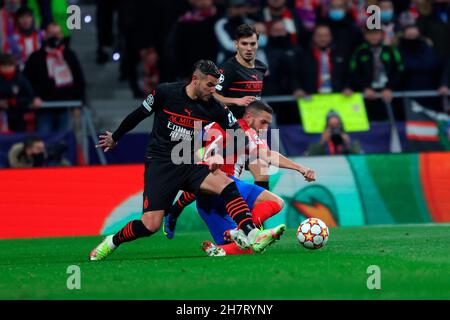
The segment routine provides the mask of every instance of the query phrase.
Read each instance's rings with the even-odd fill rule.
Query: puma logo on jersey
[[[184,108],[184,112],[185,112],[190,116],[191,116],[192,110],[190,110],[186,108]]]

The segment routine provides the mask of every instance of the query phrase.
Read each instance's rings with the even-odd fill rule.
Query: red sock
[[[261,227],[263,222],[265,221],[274,215],[281,211],[282,208],[277,202],[273,201],[263,201],[253,206],[252,217],[254,223],[257,227]]]
[[[223,248],[227,254],[228,255],[245,254],[249,254],[253,253],[252,249],[241,249],[235,244],[237,243],[228,243],[230,244],[221,245],[217,246]]]

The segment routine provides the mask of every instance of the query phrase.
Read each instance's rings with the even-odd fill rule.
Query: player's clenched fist
[[[305,180],[309,182],[317,180],[316,179],[316,175],[314,170],[306,167],[301,167],[299,170],[300,173],[304,176]]]

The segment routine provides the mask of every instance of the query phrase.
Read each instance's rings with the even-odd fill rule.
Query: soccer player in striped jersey
[[[293,161],[270,149],[265,141],[259,138],[258,131],[267,129],[271,122],[273,112],[270,106],[261,101],[255,101],[249,105],[243,119],[237,120],[246,135],[247,141],[245,150],[238,149],[234,154],[230,155],[233,159],[225,159],[221,170],[234,180],[243,198],[252,212],[252,219],[256,226],[261,227],[264,221],[281,211],[284,204],[281,198],[259,186],[243,182],[238,179],[243,171],[244,165],[248,158],[264,162],[268,169],[268,164],[297,171],[303,175],[308,182],[315,180],[315,171],[305,167]],[[233,254],[252,253],[251,249],[243,250],[230,241],[238,225],[231,218],[235,209],[232,203],[226,204],[217,196],[200,196],[196,197],[194,193],[183,192],[165,217],[164,232],[169,239],[173,238],[177,220],[183,209],[197,199],[197,208],[200,215],[207,225],[216,244],[209,241],[203,243],[203,249],[209,256],[219,256]],[[205,129],[205,135],[204,140],[208,142],[205,147],[205,159],[211,158],[218,153],[221,154],[220,149],[227,147],[230,137],[218,123],[211,123]]]

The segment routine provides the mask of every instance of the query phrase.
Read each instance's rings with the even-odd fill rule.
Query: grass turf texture
[[[297,243],[294,229],[289,229],[281,240],[262,254],[206,258],[200,248],[200,242],[211,237],[205,232],[177,234],[173,240],[166,240],[161,233],[153,237],[125,244],[104,261],[94,262],[86,261],[90,250],[99,243],[101,237],[86,237],[4,240],[0,241],[0,299],[450,299],[450,225],[415,225],[375,227],[332,228],[328,244],[325,248],[313,251],[302,248]],[[78,265],[81,270],[81,290],[68,290],[66,284],[69,276],[66,272],[69,265]],[[367,285],[369,265],[378,265],[381,269],[381,290],[368,290]]]

